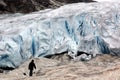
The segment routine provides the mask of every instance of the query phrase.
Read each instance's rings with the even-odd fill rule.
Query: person
[[[30,76],[34,75],[33,74],[34,67],[36,70],[36,66],[33,59],[29,64],[28,69],[30,70],[29,75]]]

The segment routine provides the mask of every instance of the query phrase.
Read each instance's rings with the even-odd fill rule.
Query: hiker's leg
[[[33,70],[30,70],[29,76],[32,76],[33,72]]]

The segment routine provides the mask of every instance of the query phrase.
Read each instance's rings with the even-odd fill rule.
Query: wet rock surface
[[[55,8],[59,7],[68,3],[72,3],[83,2],[94,2],[91,0],[0,0],[0,12],[1,14],[8,13],[27,13],[36,11],[45,9],[50,8]]]

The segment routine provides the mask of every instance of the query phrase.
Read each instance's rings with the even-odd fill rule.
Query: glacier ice
[[[100,2],[102,3],[79,3],[66,5],[54,10],[50,9],[48,9],[41,11],[28,14],[20,14],[18,13],[16,14],[0,15],[0,67],[7,67],[5,66],[12,67],[16,67],[26,60],[31,57],[43,57],[47,55],[58,53],[61,53],[65,51],[71,51],[75,53],[78,51],[83,51],[93,55],[100,54],[112,54],[119,55],[120,53],[120,3],[113,3],[107,2],[109,3],[104,3]]]

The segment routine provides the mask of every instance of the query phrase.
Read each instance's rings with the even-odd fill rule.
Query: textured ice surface
[[[3,67],[7,66],[11,67],[15,67],[18,66],[27,59],[31,57],[31,56],[36,57],[43,57],[46,55],[64,52],[64,51],[68,50],[73,52],[82,51],[86,52],[90,54],[94,54],[94,55],[102,53],[119,55],[120,53],[120,3],[86,3],[88,4],[82,3],[78,3],[76,4],[70,4],[59,8],[54,10],[49,9],[49,10],[40,11],[25,15],[21,14],[1,15],[0,18],[0,66]]]

